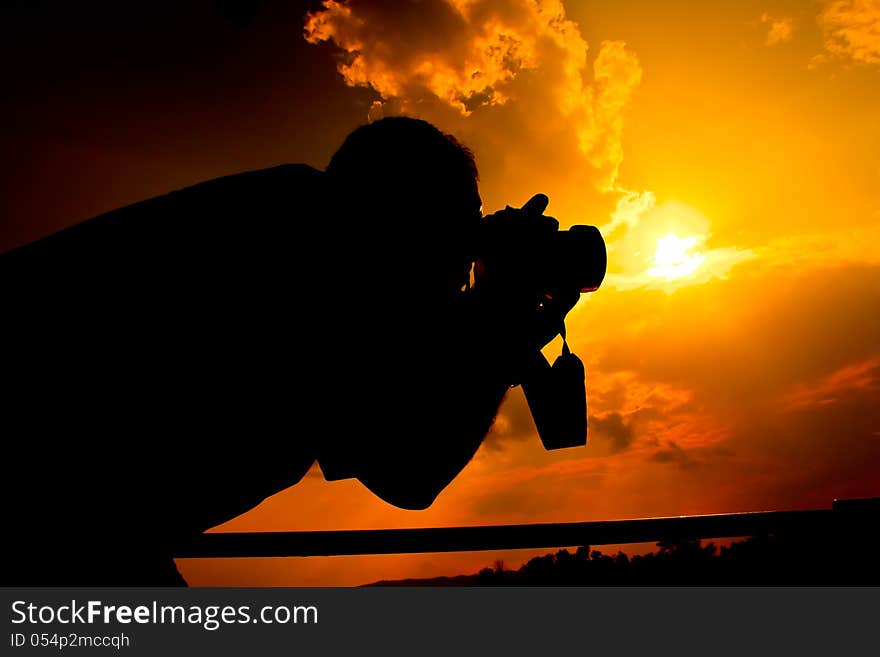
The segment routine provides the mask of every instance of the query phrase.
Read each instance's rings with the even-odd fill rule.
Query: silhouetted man
[[[304,165],[288,165],[216,179],[102,215],[4,255],[1,270],[6,293],[4,434],[8,448],[4,474],[7,584],[182,584],[171,559],[171,546],[251,508],[268,496],[298,482],[317,459],[328,479],[355,477],[381,498],[402,508],[425,509],[471,459],[487,432],[508,387],[520,382],[530,357],[556,334],[577,296],[548,302],[527,289],[528,257],[513,257],[471,280],[482,216],[474,157],[453,138],[420,120],[390,117],[352,132],[323,173]],[[547,198],[536,197],[501,228],[524,255],[534,234],[554,224],[542,215]]]

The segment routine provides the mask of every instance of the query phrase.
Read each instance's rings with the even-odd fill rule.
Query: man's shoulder
[[[280,165],[237,173],[219,177],[190,186],[178,191],[183,191],[214,187],[220,188],[241,185],[266,185],[279,184],[310,185],[321,184],[324,178],[325,173],[305,163],[288,163]]]
[[[222,232],[225,226],[237,233],[242,230],[252,230],[273,232],[284,229],[294,217],[306,217],[315,212],[324,197],[325,173],[306,164],[283,164],[278,166],[238,173],[209,180],[169,194],[160,204],[169,209],[168,216],[202,217],[205,221],[195,220],[192,227],[202,230],[211,229]]]
[[[306,164],[292,163],[232,174],[212,179],[172,192],[169,197],[197,201],[218,202],[223,204],[240,201],[250,204],[277,204],[286,200],[294,202],[297,197],[304,194],[312,194],[322,189],[325,173]]]
[[[201,182],[119,208],[74,225],[5,254],[6,262],[35,261],[43,257],[59,258],[68,253],[80,260],[83,253],[89,252],[93,258],[100,252],[123,252],[133,247],[140,250],[157,247],[157,243],[173,240],[183,243],[193,239],[222,238],[225,233],[240,239],[250,231],[262,233],[267,226],[280,223],[277,218],[308,212],[322,194],[325,173],[306,164],[292,163],[227,175]]]

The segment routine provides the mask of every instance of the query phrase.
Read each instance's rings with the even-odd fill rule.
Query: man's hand
[[[557,231],[559,224],[555,218],[542,215],[550,202],[545,194],[535,194],[521,209],[508,207],[485,218],[482,225],[481,256],[476,267],[476,279],[484,286],[490,286],[508,294],[534,296],[541,293],[535,285],[540,278],[536,269],[540,263],[534,250],[548,235]]]
[[[500,336],[514,353],[529,355],[544,346],[562,331],[564,318],[577,302],[580,294],[576,291],[550,298],[540,284],[544,277],[539,269],[543,262],[539,251],[549,235],[558,230],[558,220],[543,214],[550,202],[545,194],[535,194],[520,210],[508,207],[485,218],[483,227],[482,254],[476,268],[476,290],[481,291],[488,305],[493,308],[497,319],[502,323]]]

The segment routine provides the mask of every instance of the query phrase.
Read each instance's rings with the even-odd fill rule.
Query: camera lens
[[[589,225],[576,225],[565,231],[560,231],[556,234],[555,247],[551,250],[553,262],[549,263],[552,268],[550,296],[554,293],[577,291],[584,292],[592,292],[599,288],[605,276],[607,264],[607,254],[604,240],[597,227]]]

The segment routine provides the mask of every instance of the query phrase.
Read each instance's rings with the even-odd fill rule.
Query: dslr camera
[[[485,218],[478,239],[478,272],[490,276],[493,270],[504,270],[506,284],[524,297],[534,299],[537,304],[597,290],[603,281],[607,266],[607,249],[598,227],[587,225],[576,225],[567,230],[559,230],[556,220],[541,215],[548,201],[544,195],[537,195],[520,210],[508,208]],[[563,322],[559,328],[563,339],[562,353],[551,366],[539,349],[520,365],[518,377],[544,447],[548,450],[585,445],[587,438],[587,410],[584,366],[579,358],[571,352],[565,339],[565,330]],[[518,221],[529,226],[517,226]]]

